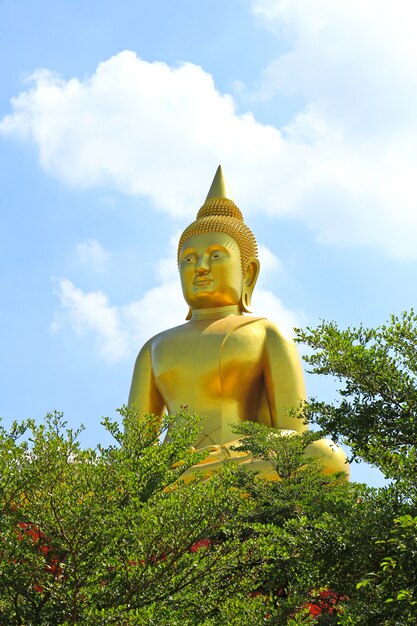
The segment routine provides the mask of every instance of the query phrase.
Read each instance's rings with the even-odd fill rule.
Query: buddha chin
[[[301,433],[307,428],[302,421],[290,414],[289,408],[296,408],[305,397],[303,373],[294,342],[267,319],[249,315],[252,295],[259,273],[256,238],[243,221],[242,214],[232,199],[219,166],[205,202],[197,214],[197,219],[185,229],[180,239],[178,250],[178,264],[184,298],[189,308],[186,323],[163,332],[150,339],[140,351],[135,364],[128,405],[136,404],[142,413],[162,415],[165,410],[174,415],[185,404],[190,411],[203,417],[202,430],[194,447],[208,451],[208,456],[194,471],[214,472],[225,459],[247,464],[271,480],[276,477],[271,467],[264,463],[253,463],[249,455],[231,450],[238,442],[232,426],[248,419],[288,432]],[[320,458],[326,473],[348,472],[345,453],[328,439],[321,439],[306,448],[306,455]]]

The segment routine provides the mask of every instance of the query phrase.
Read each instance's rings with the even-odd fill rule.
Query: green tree
[[[368,329],[363,327],[340,330],[335,323],[324,322],[316,329],[298,330],[298,339],[314,350],[306,359],[313,373],[336,378],[341,385],[339,402],[331,403],[313,400],[306,406],[307,417],[335,439],[341,439],[350,445],[354,458],[362,459],[378,467],[391,482],[391,486],[379,492],[379,496],[389,499],[386,520],[392,519],[388,535],[382,532],[375,543],[385,551],[378,565],[370,570],[358,584],[358,601],[352,604],[341,623],[346,624],[364,624],[399,625],[417,623],[416,521],[417,511],[417,315],[412,310],[399,316],[392,316],[387,324],[375,329]]]
[[[160,429],[154,417],[140,420],[136,412],[123,409],[124,430],[106,419],[106,425],[115,438],[115,445],[83,450],[78,441],[78,432],[67,429],[60,414],[48,415],[44,424],[39,426],[31,422],[0,432],[0,493],[1,499],[0,592],[0,624],[131,624],[164,623],[164,614],[169,610],[170,618],[165,623],[181,623],[181,616],[187,614],[200,616],[210,612],[210,602],[201,604],[201,591],[216,585],[227,588],[223,581],[240,566],[241,543],[235,539],[240,533],[240,509],[250,506],[235,485],[234,473],[226,468],[211,480],[180,484],[182,472],[202,457],[189,451],[197,426],[197,419],[183,414],[166,418]],[[165,431],[175,422],[171,436],[162,445],[158,445],[159,430]]]
[[[121,409],[122,425],[107,419],[103,423],[113,437],[113,445],[82,449],[78,432],[67,428],[61,413],[50,414],[41,425],[28,421],[0,431],[0,625],[86,625],[231,626],[271,624],[282,626],[320,625],[409,626],[417,623],[417,553],[416,452],[416,316],[409,312],[378,329],[338,329],[336,325],[323,323],[318,329],[298,332],[298,337],[314,350],[308,360],[313,372],[338,378],[342,385],[339,402],[327,403],[314,400],[305,406],[305,416],[319,426],[320,432],[286,436],[250,422],[240,425],[241,448],[251,452],[254,459],[267,460],[276,468],[281,480],[266,483],[247,467],[224,464],[224,469],[208,480],[201,474],[192,482],[183,481],[185,470],[203,458],[190,448],[199,427],[198,418],[184,413],[166,417],[161,425],[153,415],[142,419],[137,410]],[[392,482],[382,489],[375,489],[323,474],[318,461],[307,461],[303,451],[311,441],[326,434],[350,443],[354,456],[376,464]],[[158,441],[170,429],[161,446]]]
[[[258,549],[262,548],[263,568],[258,573],[258,589],[268,601],[268,612],[273,624],[310,624],[314,621],[321,624],[339,624],[352,608],[362,615],[362,624],[367,624],[361,592],[357,588],[358,583],[365,578],[370,570],[377,569],[385,554],[382,539],[388,540],[396,511],[397,499],[393,491],[369,489],[364,485],[347,482],[343,477],[323,475],[318,461],[306,462],[303,452],[312,439],[321,437],[324,433],[306,433],[300,436],[282,436],[257,424],[245,423],[238,430],[246,436],[244,447],[252,450],[254,455],[274,463],[281,476],[282,480],[269,483],[259,480],[252,481],[247,473],[242,472],[242,480],[256,505],[249,518],[254,532],[254,542]]]
[[[335,438],[343,438],[351,446],[354,458],[360,458],[380,468],[386,477],[401,482],[405,489],[415,489],[417,470],[417,316],[413,310],[400,316],[392,316],[388,323],[373,330],[363,327],[340,330],[334,322],[324,322],[316,329],[297,330],[297,340],[306,344],[315,351],[304,359],[311,367],[311,373],[334,377],[343,385],[339,390],[341,401],[333,404],[314,400],[308,404],[308,417]]]
[[[336,623],[344,596],[368,570],[374,539],[377,526],[381,538],[382,517],[375,514],[372,493],[337,478],[323,476],[317,463],[306,463],[302,452],[316,434],[287,437],[253,424],[245,424],[239,429],[254,457],[270,459],[279,471],[283,480],[266,484],[244,468],[228,467],[208,480],[201,479],[185,484],[180,481],[184,471],[202,457],[189,451],[199,420],[184,413],[166,419],[160,428],[154,417],[139,419],[136,411],[123,409],[123,426],[104,420],[116,443],[106,448],[81,449],[77,432],[67,429],[60,414],[49,415],[41,426],[30,422],[0,433],[1,544],[0,557],[0,624],[118,624],[199,625],[212,626],[249,624],[301,624],[326,617]],[[158,445],[159,432],[175,425],[163,445]],[[355,554],[359,555],[362,567],[354,569]],[[361,506],[357,505],[358,492],[363,497]]]

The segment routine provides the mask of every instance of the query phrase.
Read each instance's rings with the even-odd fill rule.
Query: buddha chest
[[[228,402],[245,404],[248,396],[259,395],[259,388],[262,383],[263,355],[265,339],[265,332],[260,318],[252,318],[240,316],[230,316],[219,320],[191,322],[161,335],[153,344],[151,356],[156,385],[169,410],[178,410],[179,404],[188,405],[189,410],[198,412],[221,406]]]

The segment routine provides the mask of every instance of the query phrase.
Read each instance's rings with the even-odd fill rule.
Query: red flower
[[[311,592],[312,600],[305,605],[308,609],[311,616],[313,617],[317,617],[323,613],[331,614],[340,613],[341,608],[337,606],[339,602],[347,599],[347,596],[341,595],[330,589],[324,589],[317,593]]]
[[[312,603],[308,603],[307,606],[309,610],[310,615],[315,617],[321,615],[322,611],[322,609],[318,604]]]
[[[37,525],[30,522],[19,522],[17,525],[20,530],[17,534],[17,540],[21,541],[27,538],[31,539],[38,553],[44,557],[45,561],[45,570],[53,575],[55,580],[63,576],[63,571],[59,564],[59,560],[54,552],[54,549],[48,544],[48,540],[45,534],[40,531]],[[36,582],[33,586],[33,588],[36,592],[41,593],[44,591],[44,587]]]
[[[194,553],[198,552],[201,548],[205,548],[209,547],[212,543],[210,539],[206,538],[199,540],[192,545],[190,549],[191,552]]]

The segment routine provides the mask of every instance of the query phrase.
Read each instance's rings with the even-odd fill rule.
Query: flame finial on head
[[[225,198],[233,201],[230,189],[225,179],[221,165],[219,165],[217,169],[213,180],[205,201],[205,203],[214,198]]]
[[[233,201],[230,190],[225,179],[221,165],[219,165],[204,203],[198,212],[196,220],[185,229],[180,238],[178,249],[178,259],[182,247],[186,239],[196,234],[201,234],[209,232],[221,232],[229,235],[237,242],[241,254],[242,270],[244,274],[249,259],[253,257],[257,258],[258,249],[256,240],[252,232],[244,222],[242,213]]]

